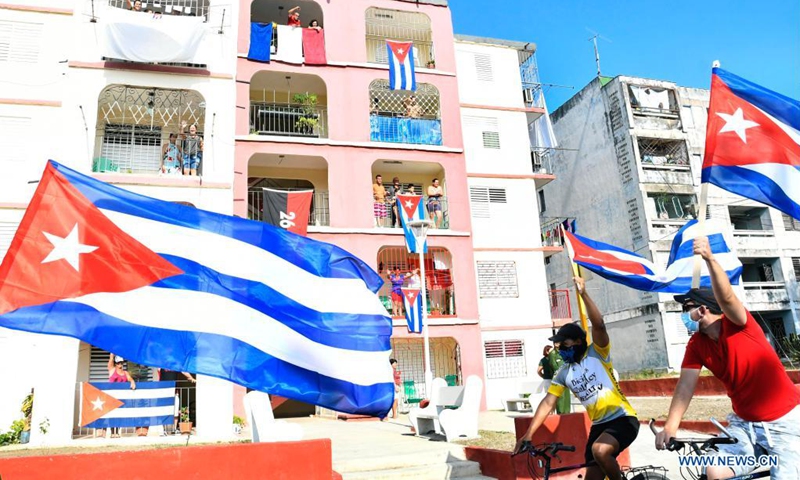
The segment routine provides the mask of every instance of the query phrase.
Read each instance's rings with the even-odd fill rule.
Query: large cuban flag
[[[136,384],[136,389],[132,390],[129,383],[91,382],[81,382],[80,426],[91,428],[144,427],[160,425],[172,425],[174,417],[178,415],[175,388],[175,382],[140,382]]]
[[[713,68],[711,94],[706,137],[705,155],[702,172],[702,180],[739,195],[759,201],[775,208],[795,218],[800,220],[800,102],[767,89],[719,68]]]
[[[412,42],[402,42],[386,40],[389,66],[390,84],[390,90],[405,90],[416,91],[415,62]]]
[[[615,246],[597,241],[565,231],[566,240],[568,251],[574,262],[609,280],[640,290],[667,293],[684,293],[691,289],[694,264],[693,251],[693,241],[696,236],[708,236],[712,252],[732,283],[737,285],[742,272],[742,264],[728,246],[723,235],[725,226],[720,220],[706,220],[703,233],[696,219],[689,221],[675,234],[666,270],[660,268],[642,256]],[[710,276],[704,261],[702,265],[700,287],[711,287]]]
[[[414,195],[397,195],[397,206],[401,221],[402,229],[403,227],[408,253],[415,253],[427,253],[428,249],[427,244],[427,238],[422,245],[417,245],[417,240],[408,224],[411,221],[426,220],[425,208],[422,196]]]
[[[414,333],[422,333],[423,327],[423,313],[421,292],[420,288],[403,288],[401,289],[404,301],[405,313],[409,332]]]
[[[214,213],[142,196],[91,178],[50,161],[0,268],[0,327],[74,337],[143,365],[214,376],[254,389],[344,412],[383,416],[392,406],[394,392],[392,370],[389,364],[391,320],[375,292],[384,284],[380,276],[359,259],[335,246],[299,236],[267,224]]]

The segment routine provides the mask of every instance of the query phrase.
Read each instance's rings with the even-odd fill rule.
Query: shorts
[[[192,155],[188,154],[184,154],[183,161],[183,169],[194,169],[196,170],[200,163],[200,159],[198,154]]]
[[[374,202],[374,217],[379,218],[386,218],[387,216],[387,208],[385,203],[383,202]]]
[[[393,302],[402,302],[403,300],[403,298],[402,293],[394,292],[395,291],[391,292],[391,298]]]
[[[592,446],[602,433],[607,433],[619,442],[619,449],[614,455],[615,458],[623,451],[632,444],[638,435],[639,427],[640,426],[637,418],[632,416],[624,416],[592,426],[590,430],[585,450],[585,454],[584,458],[587,463],[595,461],[592,451]]]
[[[727,419],[729,424],[726,428],[732,436],[738,439],[738,443],[734,444],[718,445],[719,451],[709,453],[709,455],[722,457],[748,455],[760,457],[769,454],[778,456],[779,466],[771,468],[771,479],[776,480],[800,479],[800,405],[792,410],[779,419],[769,422],[748,422],[733,414],[728,415]],[[753,472],[756,469],[745,465],[741,465],[731,468],[737,477]]]
[[[429,212],[442,211],[441,203],[437,200],[432,200],[428,202],[427,208]]]

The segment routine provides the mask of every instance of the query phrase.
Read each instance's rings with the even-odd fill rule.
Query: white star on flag
[[[742,108],[738,108],[733,114],[734,115],[717,112],[717,115],[723,118],[727,122],[719,132],[720,133],[730,132],[732,131],[736,133],[744,143],[747,143],[746,134],[747,129],[759,126],[759,123],[744,119]]]
[[[99,247],[81,244],[78,237],[78,226],[76,222],[73,228],[67,236],[63,238],[46,232],[42,232],[48,240],[54,247],[53,249],[41,263],[47,263],[63,259],[67,261],[76,271],[80,271],[79,260],[79,255],[92,252]]]
[[[414,203],[410,200],[407,200],[405,204],[407,208],[412,208],[413,204]]]
[[[93,406],[93,411],[96,410],[102,410],[105,402],[99,397],[98,396],[96,400],[91,402]]]
[[[399,48],[398,51],[399,54],[403,54],[404,53],[404,49],[403,48]]]

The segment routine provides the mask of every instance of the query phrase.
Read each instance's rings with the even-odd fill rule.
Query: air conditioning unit
[[[533,104],[534,100],[534,93],[533,89],[528,88],[523,90],[524,102],[527,104]]]

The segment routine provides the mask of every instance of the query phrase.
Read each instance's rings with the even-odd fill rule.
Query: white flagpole
[[[419,240],[416,238],[420,264],[421,287],[422,303],[422,310],[421,314],[424,346],[425,379],[426,397],[430,399],[433,376],[431,365],[429,339],[429,331],[427,317],[427,296],[426,285],[425,266],[423,249],[423,245],[419,245]]]

